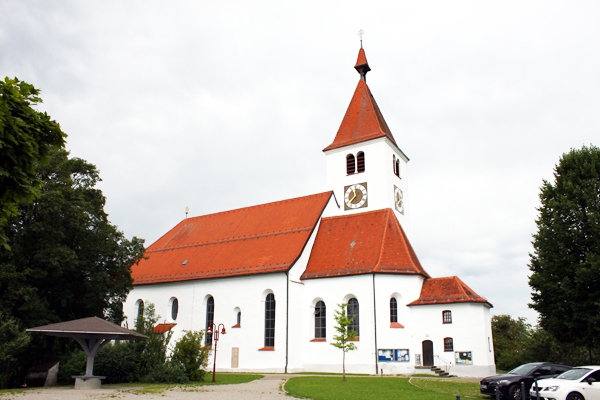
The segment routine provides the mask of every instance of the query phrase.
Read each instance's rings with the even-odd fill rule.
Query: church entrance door
[[[423,366],[433,366],[434,364],[433,349],[433,342],[429,340],[422,341]]]

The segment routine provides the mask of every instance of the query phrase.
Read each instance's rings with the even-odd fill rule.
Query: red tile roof
[[[320,225],[306,270],[301,279],[321,278],[372,273],[417,274],[428,277],[428,273],[424,270],[397,219],[391,209],[380,210],[334,217],[323,218]]]
[[[491,307],[493,306],[485,298],[480,296],[455,275],[451,277],[432,278],[425,281],[422,287],[419,299],[412,302],[407,306],[459,303],[486,303]]]
[[[359,52],[356,64],[355,63],[355,68],[359,66],[366,65],[368,65],[365,52],[363,48],[361,47],[359,51]]]
[[[147,258],[142,260],[131,269],[135,285],[265,273],[285,271],[292,266],[303,250],[333,192],[326,192],[319,194],[202,216],[185,219],[148,248],[145,254]]]
[[[164,333],[169,331],[178,324],[174,323],[160,323],[153,328],[153,333]]]
[[[333,149],[382,137],[387,137],[395,144],[395,140],[371,92],[365,80],[361,78],[358,84],[339,129],[333,142],[322,151],[327,151]],[[370,71],[363,48],[361,48],[358,56],[357,63],[355,67],[361,74]]]

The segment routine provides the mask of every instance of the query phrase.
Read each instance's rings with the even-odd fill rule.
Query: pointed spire
[[[381,137],[387,137],[393,144],[397,146],[392,134],[378,106],[367,85],[365,76],[368,71],[370,71],[364,49],[361,47],[358,54],[358,58],[354,68],[360,73],[361,77],[333,143],[324,149],[325,151]]]
[[[362,47],[362,39],[361,42],[361,48],[360,48],[356,64],[354,67],[359,73],[361,77],[361,80],[365,80],[366,82],[366,74],[371,70],[368,64],[365,53],[364,49]]]

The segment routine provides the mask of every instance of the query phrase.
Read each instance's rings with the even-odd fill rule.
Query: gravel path
[[[283,390],[283,385],[291,375],[276,374],[264,376],[264,378],[247,383],[231,385],[222,385],[178,388],[174,390],[169,390],[159,394],[136,394],[132,392],[137,387],[111,387],[105,386],[97,390],[77,390],[65,387],[55,388],[48,388],[23,391],[16,394],[6,393],[0,394],[0,400],[30,400],[34,399],[47,400],[77,400],[81,399],[100,400],[106,399],[141,400],[159,400],[171,399],[178,400],[205,399],[217,400],[242,399],[246,400],[281,399],[288,398]]]

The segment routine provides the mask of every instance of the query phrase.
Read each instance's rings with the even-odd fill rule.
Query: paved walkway
[[[247,383],[231,385],[224,385],[189,387],[183,387],[155,394],[145,394],[141,395],[134,392],[137,387],[115,387],[105,386],[97,390],[76,390],[71,387],[49,388],[21,391],[16,394],[4,393],[0,394],[0,400],[30,400],[34,399],[47,400],[77,400],[81,399],[100,400],[116,399],[131,400],[160,400],[170,399],[177,400],[207,399],[216,400],[242,399],[254,400],[289,399],[283,390],[283,386],[290,377],[299,375],[267,374],[261,379]]]

